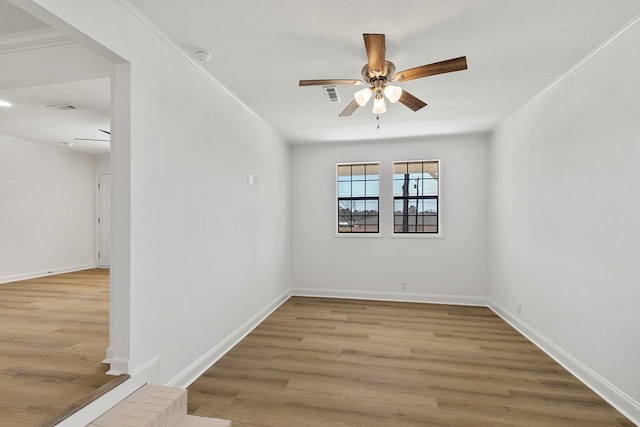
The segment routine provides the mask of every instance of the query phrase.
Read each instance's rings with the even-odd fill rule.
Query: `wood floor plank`
[[[261,426],[492,426],[630,426],[634,425],[487,308],[424,304],[292,297],[189,387],[189,413],[233,420],[234,427]]]
[[[0,284],[0,426],[42,426],[52,422],[61,416],[70,408],[77,408],[74,402],[83,401],[115,378],[106,374],[108,366],[101,363],[108,345],[109,271],[102,268],[82,271],[4,284]]]

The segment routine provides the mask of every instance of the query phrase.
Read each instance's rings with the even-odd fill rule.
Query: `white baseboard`
[[[14,275],[0,277],[0,284],[43,277],[51,275],[60,274],[84,270],[88,269],[97,268],[97,266],[94,262],[90,264],[87,264],[72,266],[63,267],[40,271],[26,273]]]
[[[637,425],[640,425],[640,404],[576,359],[525,322],[493,300],[488,298],[488,307],[553,359],[566,369],[597,394]]]
[[[487,298],[480,296],[470,296],[429,294],[402,292],[391,292],[369,291],[315,288],[293,288],[291,292],[292,296],[336,298],[388,301],[429,303],[462,305],[487,306]]]
[[[107,393],[85,406],[69,417],[57,424],[60,427],[74,427],[85,426],[110,409],[128,396],[136,390],[146,384],[156,384],[159,359],[158,355],[132,371],[130,378],[117,386]]]
[[[215,346],[186,369],[164,385],[171,387],[186,388],[199,377],[234,346],[250,333],[257,326],[290,297],[290,292],[286,291],[251,318],[222,341]]]

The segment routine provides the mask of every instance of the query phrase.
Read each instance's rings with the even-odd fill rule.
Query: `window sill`
[[[392,238],[405,239],[443,239],[444,237],[443,233],[432,234],[426,233],[393,233],[388,237]]]
[[[382,233],[336,233],[335,232],[334,237],[339,238],[381,238],[383,237]]]

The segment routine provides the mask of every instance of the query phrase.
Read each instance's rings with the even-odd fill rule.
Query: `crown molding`
[[[75,41],[61,34],[52,28],[45,28],[36,30],[22,32],[0,36],[0,54],[19,52],[28,50],[46,48],[77,43]]]

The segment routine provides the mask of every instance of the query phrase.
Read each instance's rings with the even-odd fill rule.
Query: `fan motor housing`
[[[368,64],[365,64],[362,69],[361,74],[365,82],[371,82],[376,79],[383,78],[386,80],[390,80],[395,73],[396,69],[395,64],[389,61],[385,61],[385,66],[383,71],[381,74],[377,74],[370,71]]]

